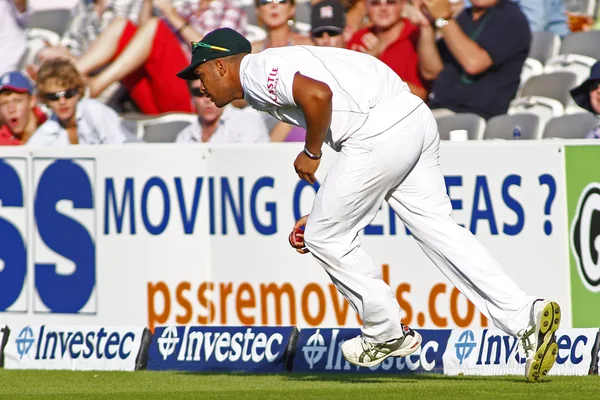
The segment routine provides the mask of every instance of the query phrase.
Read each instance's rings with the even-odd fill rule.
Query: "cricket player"
[[[237,99],[244,99],[252,106],[290,124],[301,126],[307,130],[305,146],[295,160],[294,167],[299,177],[312,184],[320,162],[322,144],[326,143],[340,154],[316,195],[311,213],[297,221],[291,243],[301,253],[310,252],[323,267],[333,282],[364,322],[359,336],[342,344],[343,356],[353,364],[366,367],[377,365],[389,356],[407,356],[417,350],[422,340],[420,334],[401,323],[401,309],[391,289],[383,280],[380,270],[361,246],[358,233],[373,220],[384,199],[409,229],[421,248],[447,278],[493,323],[508,334],[519,337],[527,356],[525,376],[534,381],[547,374],[555,362],[558,350],[554,335],[560,324],[561,311],[558,303],[527,295],[522,291],[470,232],[455,222],[439,162],[439,136],[436,122],[430,110],[389,67],[372,56],[343,49],[307,46],[293,46],[269,49],[251,55],[251,45],[242,35],[228,28],[213,30],[199,42],[192,43],[192,63],[179,73],[179,77],[188,80],[201,79],[201,90],[220,108]],[[297,232],[305,226],[303,235]]]

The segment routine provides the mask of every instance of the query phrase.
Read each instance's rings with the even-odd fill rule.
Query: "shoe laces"
[[[525,330],[521,330],[518,334],[520,341],[521,346],[527,357],[530,353],[534,352],[535,348],[535,344],[532,339],[534,338],[532,336],[535,332],[535,326],[530,326]]]

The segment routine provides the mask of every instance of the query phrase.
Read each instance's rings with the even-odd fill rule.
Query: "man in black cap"
[[[177,75],[185,80],[201,79],[201,90],[220,107],[242,97],[254,108],[268,113],[280,120],[306,129],[305,147],[297,156],[294,166],[299,177],[313,185],[316,181],[315,173],[320,164],[322,144],[326,143],[340,153],[317,194],[310,214],[296,221],[289,243],[300,253],[311,253],[326,271],[338,290],[348,301],[363,321],[361,335],[342,343],[342,353],[345,359],[358,366],[372,367],[389,357],[407,356],[415,352],[422,342],[421,335],[401,322],[402,312],[392,290],[383,279],[379,268],[360,244],[358,234],[372,221],[385,199],[408,228],[425,253],[465,296],[502,330],[519,338],[527,354],[526,375],[529,380],[537,380],[546,375],[555,362],[558,350],[555,333],[560,323],[560,307],[556,302],[535,298],[522,291],[470,232],[456,223],[451,216],[451,207],[439,162],[439,136],[436,122],[430,110],[387,65],[368,54],[330,47],[294,46],[269,49],[250,55],[251,45],[243,36],[227,27],[210,32],[200,42],[194,43],[191,65]]]
[[[600,115],[600,61],[594,64],[591,69],[590,75],[586,81],[585,81],[579,86],[571,90],[571,95],[574,100],[579,106],[588,111],[597,115]],[[593,138],[600,139],[600,124],[599,126],[590,131],[586,136],[586,138]]]
[[[322,0],[312,6],[311,15],[311,35],[314,41],[317,46],[330,47],[346,48],[346,44],[344,38],[343,33],[345,26],[345,17],[344,6],[337,0]]]

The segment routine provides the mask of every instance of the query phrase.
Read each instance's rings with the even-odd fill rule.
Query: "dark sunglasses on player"
[[[259,4],[260,6],[272,3],[277,4],[285,4],[289,2],[289,0],[259,0]]]
[[[79,94],[79,88],[72,88],[67,90],[51,93],[42,93],[41,96],[44,100],[52,102],[53,101],[57,101],[62,97],[66,97],[64,98],[69,99]]]
[[[323,31],[319,31],[312,34],[313,37],[317,38],[321,38],[327,33],[329,37],[332,37],[337,36],[341,34],[341,32],[332,30],[321,30]]]

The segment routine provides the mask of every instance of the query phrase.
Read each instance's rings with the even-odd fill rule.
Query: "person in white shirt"
[[[113,144],[124,143],[127,138],[121,127],[119,118],[115,111],[97,100],[82,98],[84,90],[84,83],[80,75],[72,63],[65,59],[54,59],[42,64],[37,77],[38,98],[42,100],[52,111],[52,117],[39,127],[25,145],[35,147],[60,146],[75,144]]]
[[[200,91],[201,84],[199,80],[191,81],[191,93],[193,103],[198,115],[197,121],[183,129],[178,135],[176,141],[178,143],[185,143],[206,142],[214,144],[239,143],[260,143],[269,142],[269,131],[265,122],[260,113],[253,109],[245,110],[238,109],[231,105],[219,108]]]
[[[0,55],[0,75],[10,71],[19,70],[19,64],[27,48],[26,37],[27,4],[27,0],[0,0]]]
[[[311,252],[363,321],[361,335],[343,343],[342,352],[346,360],[358,366],[372,367],[390,356],[406,356],[416,351],[422,340],[420,334],[401,323],[401,311],[392,291],[382,278],[381,271],[361,246],[358,233],[373,220],[384,199],[410,230],[417,243],[441,271],[493,323],[508,334],[519,337],[527,355],[525,374],[529,380],[536,381],[546,375],[555,362],[558,349],[555,338],[560,322],[560,307],[556,302],[535,298],[522,291],[470,232],[455,222],[439,162],[439,137],[437,125],[431,111],[386,64],[369,55],[342,49],[307,46],[282,47],[251,55],[251,44],[238,33],[229,29],[218,29],[206,35],[201,42],[193,44],[192,64],[178,74],[183,80],[201,79],[203,92],[220,108],[236,99],[245,99],[250,105],[290,124],[302,126],[307,130],[305,147],[296,158],[294,166],[299,177],[312,184],[320,163],[322,143],[326,143],[340,153],[317,194],[310,214],[298,220],[290,237],[290,244],[302,253]]]

